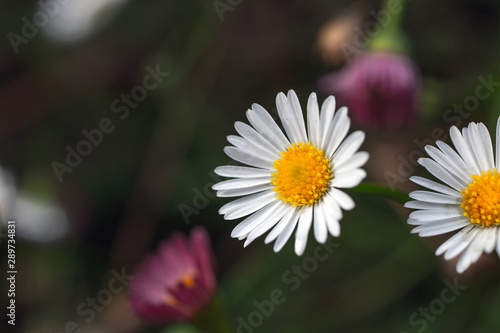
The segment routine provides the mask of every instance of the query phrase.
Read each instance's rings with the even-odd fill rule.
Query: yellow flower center
[[[327,190],[332,174],[329,160],[325,156],[324,152],[308,143],[304,144],[300,143],[294,144],[281,153],[281,158],[277,159],[273,164],[276,171],[272,175],[271,181],[274,185],[274,191],[278,193],[278,198],[295,206],[311,205],[320,200]]]
[[[185,274],[187,275],[183,276],[181,280],[183,285],[189,288],[193,288],[195,284],[195,281],[193,276],[189,274]]]
[[[186,272],[185,274],[181,276],[175,285],[169,290],[167,292],[163,297],[164,302],[168,305],[172,307],[177,307],[179,302],[178,298],[173,294],[172,295],[172,290],[177,290],[184,287],[190,289],[194,288],[196,283],[195,280],[194,274],[191,272]]]
[[[477,224],[488,227],[491,226],[500,225],[500,175],[496,168],[492,171],[490,170],[486,172],[482,171],[480,175],[471,175],[473,182],[468,185],[466,189],[461,191],[463,199],[461,206],[464,211],[464,216],[470,219],[471,222]]]

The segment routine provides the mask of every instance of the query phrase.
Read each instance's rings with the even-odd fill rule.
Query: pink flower
[[[130,286],[130,299],[133,311],[142,318],[159,323],[166,323],[189,320],[210,303],[213,297],[216,287],[216,281],[213,266],[213,254],[211,248],[209,234],[202,228],[195,228],[190,235],[189,240],[183,235],[179,233],[174,234],[171,238],[162,242],[155,253],[149,256],[136,272],[136,276]]]
[[[318,84],[320,89],[327,94],[335,94],[342,105],[347,105],[354,121],[364,128],[389,129],[396,129],[415,121],[415,107],[416,97],[419,85],[419,80],[416,67],[407,56],[388,52],[372,52],[362,54],[354,58],[350,64],[338,73],[327,74],[320,78]]]

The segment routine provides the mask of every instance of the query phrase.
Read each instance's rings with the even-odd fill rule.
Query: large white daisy
[[[406,203],[405,207],[418,210],[411,213],[408,220],[408,224],[417,226],[411,233],[418,233],[421,237],[443,234],[460,229],[460,231],[443,243],[436,251],[436,255],[444,254],[445,260],[450,260],[463,252],[457,263],[457,272],[461,273],[467,269],[472,263],[476,262],[483,252],[490,253],[496,250],[500,256],[500,236],[499,232],[500,220],[500,175],[497,169],[500,165],[500,117],[496,132],[496,148],[497,154],[495,159],[490,135],[484,124],[472,123],[462,129],[462,134],[454,125],[450,130],[450,135],[456,151],[442,141],[436,141],[437,148],[429,145],[424,148],[431,158],[422,158],[417,161],[445,185],[420,177],[410,177],[412,181],[432,191],[415,191],[410,193],[410,197],[415,200]]]
[[[264,242],[269,243],[275,240],[274,252],[280,251],[296,228],[295,253],[301,256],[305,249],[310,228],[314,223],[314,234],[317,241],[321,243],[326,242],[329,232],[332,236],[340,236],[340,226],[339,221],[342,217],[342,209],[349,210],[356,206],[351,197],[337,188],[350,188],[358,185],[366,175],[365,171],[359,168],[368,161],[368,152],[357,152],[366,135],[361,131],[357,131],[346,137],[351,123],[344,106],[335,112],[335,100],[333,96],[328,97],[323,104],[320,113],[315,92],[310,95],[307,106],[307,130],[299,100],[294,91],[290,90],[287,95],[279,93],[276,99],[278,113],[286,134],[281,130],[271,116],[262,106],[255,104],[246,113],[251,126],[241,122],[234,123],[239,136],[231,135],[227,139],[233,146],[225,147],[224,151],[230,158],[249,166],[236,166],[230,165],[218,167],[214,170],[220,176],[234,178],[214,184],[213,188],[219,197],[241,197],[223,206],[219,211],[226,220],[234,220],[250,215],[235,227],[230,236],[245,240],[244,247],[271,229]]]

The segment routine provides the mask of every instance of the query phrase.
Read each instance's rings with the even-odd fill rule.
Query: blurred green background
[[[331,58],[320,32],[327,22],[356,13],[356,21],[351,23],[362,28],[381,7],[380,1],[184,1],[133,0],[116,5],[100,1],[88,18],[89,30],[77,36],[56,37],[40,29],[29,38],[23,37],[24,18],[32,20],[38,1],[0,2],[0,30],[4,36],[0,48],[0,160],[3,167],[14,174],[19,192],[60,204],[67,215],[67,233],[50,241],[41,241],[34,235],[22,237],[31,223],[47,222],[47,231],[54,226],[36,214],[24,216],[31,221],[18,221],[16,252],[16,327],[10,326],[2,313],[1,332],[64,332],[68,321],[75,321],[82,332],[161,332],[166,328],[142,323],[130,313],[126,292],[118,295],[88,324],[75,312],[78,305],[107,285],[113,269],[132,272],[145,255],[174,230],[188,231],[195,225],[205,226],[210,232],[218,265],[220,300],[228,312],[227,321],[236,328],[257,310],[255,303],[266,301],[277,288],[286,300],[248,332],[499,332],[500,264],[496,255],[485,256],[457,279],[459,284],[468,287],[442,309],[436,305],[448,283],[456,280],[455,264],[434,256],[434,251],[447,236],[423,239],[411,234],[405,222],[409,212],[395,202],[349,191],[357,203],[356,209],[343,215],[341,237],[331,240],[339,246],[306,277],[290,282],[282,276],[314,254],[317,245],[311,236],[304,257],[297,258],[290,243],[277,255],[260,238],[244,250],[242,242],[229,238],[235,221],[224,221],[217,211],[228,200],[216,198],[210,187],[214,180],[211,170],[230,161],[222,152],[235,121],[245,121],[245,111],[255,102],[272,111],[277,92],[295,89],[304,108],[309,93],[316,90],[319,76],[341,68],[348,62],[340,56]],[[442,128],[447,132],[450,125],[443,120],[443,112],[473,93],[480,75],[500,80],[500,2],[492,0],[408,1],[401,21],[407,53],[421,70],[422,84],[418,106],[419,120],[409,128],[391,132],[370,131],[363,150],[369,151],[368,180],[387,186],[385,172],[397,172],[400,162],[420,147],[413,141],[429,139],[434,128]],[[106,117],[115,126],[72,171],[63,173],[61,182],[54,171],[54,162],[65,163],[68,146],[74,150],[85,137],[82,131],[96,129]],[[113,103],[143,84],[149,67],[169,74],[126,114],[113,108]],[[500,94],[495,92],[465,121],[484,121],[492,129],[500,112]],[[414,321],[427,317],[411,315],[432,304],[440,310],[423,323]],[[7,271],[6,243],[0,238],[2,273]],[[406,179],[395,186],[408,193],[413,187]],[[3,310],[9,301],[4,287],[0,296]],[[21,36],[13,46],[11,32]],[[194,209],[188,217],[182,207]],[[170,330],[180,332],[188,328],[177,327]]]

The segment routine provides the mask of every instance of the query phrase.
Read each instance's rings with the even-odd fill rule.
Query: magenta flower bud
[[[417,69],[410,59],[403,55],[387,52],[369,52],[355,57],[351,63],[338,73],[327,74],[320,78],[318,82],[319,87],[325,94],[335,94],[340,104],[348,106],[350,114],[355,122],[361,127],[368,129],[375,129],[394,130],[413,122],[416,117],[416,98],[419,87],[419,77]]]
[[[183,235],[179,233],[174,234],[171,238],[162,242],[155,253],[149,256],[137,270],[135,279],[130,284],[130,300],[133,311],[142,318],[154,322],[164,324],[172,322],[186,321],[194,317],[212,301],[216,287],[213,256],[209,236],[204,228],[195,228],[190,235],[189,240]]]

